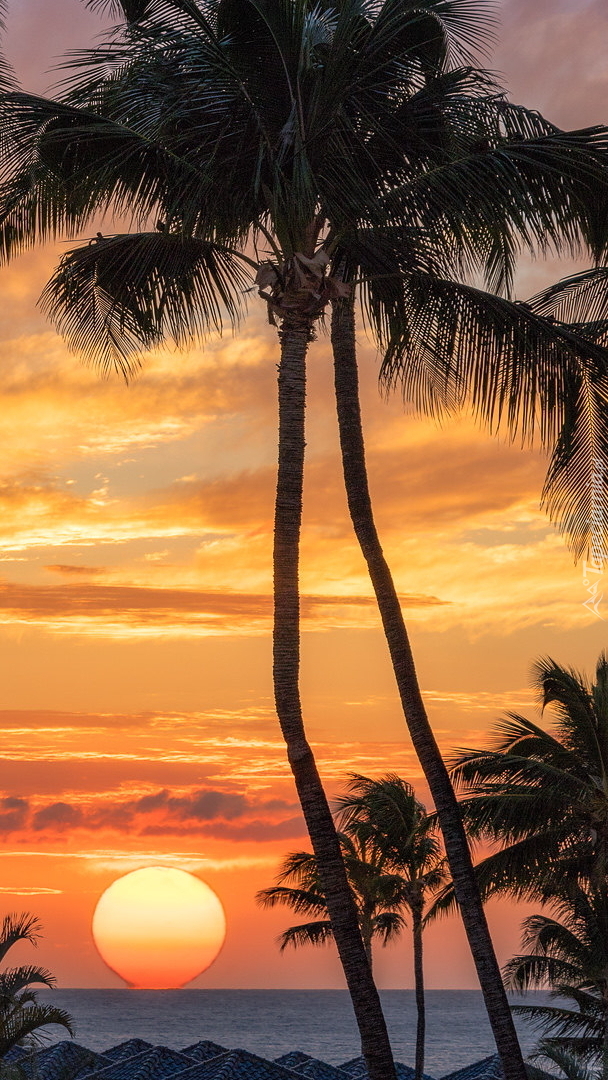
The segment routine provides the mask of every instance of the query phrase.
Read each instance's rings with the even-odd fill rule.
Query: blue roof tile
[[[157,1046],[136,1055],[123,1058],[94,1073],[95,1080],[162,1080],[189,1067],[192,1063],[192,1059],[181,1053],[163,1046]]]
[[[442,1080],[503,1080],[504,1076],[499,1056],[495,1054],[480,1060],[446,1075]],[[554,1080],[554,1076],[526,1061],[525,1066],[529,1080]]]
[[[25,1058],[19,1058],[19,1067],[26,1076],[40,1080],[64,1080],[86,1075],[100,1069],[109,1064],[106,1058],[73,1041],[64,1040],[31,1054],[27,1054]]]
[[[502,1080],[503,1074],[499,1056],[495,1054],[479,1060],[443,1076],[442,1080]]]
[[[339,1067],[343,1072],[347,1073],[351,1080],[366,1080],[368,1074],[364,1058],[360,1056],[343,1063]],[[415,1073],[414,1069],[400,1062],[395,1062],[395,1066],[398,1080],[413,1080]],[[434,1080],[429,1076],[423,1073],[423,1080]],[[447,1078],[442,1079],[447,1080]]]
[[[296,1080],[299,1074],[278,1064],[241,1049],[236,1049],[221,1055],[182,1073],[174,1080]]]
[[[117,1061],[140,1053],[154,1048],[152,1044],[147,1041],[140,1038],[132,1038],[112,1047],[104,1052],[104,1056],[110,1058],[111,1061]]]
[[[179,1051],[199,1063],[219,1055],[228,1052],[227,1048],[209,1040],[201,1040]]]
[[[287,1052],[281,1056],[274,1059],[275,1063],[287,1068],[299,1070],[300,1067],[310,1061],[314,1060],[311,1056],[301,1051],[296,1051]]]
[[[308,1080],[349,1080],[348,1074],[343,1071],[339,1068],[331,1065],[321,1060],[312,1058],[309,1062],[298,1067],[297,1071],[301,1077],[304,1077]]]
[[[28,1052],[23,1046],[15,1045],[9,1049],[2,1059],[4,1063],[13,1063],[23,1056],[27,1056]]]

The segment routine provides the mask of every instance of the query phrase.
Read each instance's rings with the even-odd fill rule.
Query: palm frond
[[[367,43],[367,52],[376,60],[415,55],[427,73],[434,74],[447,63],[454,65],[471,62],[475,56],[486,50],[493,39],[494,20],[489,6],[484,12],[474,0],[421,0],[385,0],[379,10]]]
[[[534,1060],[547,1061],[558,1067],[568,1080],[594,1080],[595,1074],[591,1067],[581,1061],[573,1051],[572,1047],[568,1048],[560,1045],[555,1045],[549,1040],[543,1040],[534,1055]]]
[[[533,296],[528,302],[531,307],[541,315],[551,317],[563,322],[600,324],[608,318],[608,266],[597,266],[583,272],[564,278]]]
[[[503,136],[492,145],[416,174],[387,196],[387,206],[398,214],[400,202],[405,201],[426,228],[453,238],[470,236],[474,246],[475,238],[494,237],[498,227],[510,238],[515,250],[526,250],[532,254],[563,250],[579,255],[581,237],[599,258],[607,237],[598,235],[594,217],[598,201],[606,198],[605,160],[608,143],[606,128],[589,128],[570,132],[554,131],[523,140],[510,141]]]
[[[385,945],[399,936],[407,927],[407,922],[403,915],[399,912],[393,911],[381,912],[376,915],[373,920],[373,931],[374,935],[379,937],[382,944]]]
[[[30,95],[13,93],[5,96],[0,104],[3,134],[0,144],[0,234],[1,250],[5,259],[33,244],[62,234],[72,235],[83,230],[91,219],[111,206],[114,213],[143,223],[153,215],[181,228],[189,214],[191,225],[193,213],[199,222],[206,205],[206,181],[200,170],[182,156],[123,123],[98,115],[93,111]]]
[[[259,891],[256,895],[256,902],[263,907],[272,908],[278,905],[283,905],[288,907],[297,914],[318,915],[327,913],[327,903],[323,894],[310,890],[300,889],[284,886],[275,886]]]
[[[541,1028],[547,1035],[554,1034],[558,1037],[576,1037],[577,1032],[586,1038],[600,1037],[602,1029],[601,1003],[595,1002],[598,1006],[597,1015],[571,1010],[549,1006],[533,1005],[511,1005],[513,1012],[523,1017],[531,1026]]]
[[[0,961],[2,961],[10,949],[19,941],[27,941],[36,947],[42,927],[39,919],[35,916],[23,912],[21,913],[10,913],[4,916],[0,930]]]
[[[513,958],[503,966],[503,975],[506,987],[513,992],[525,993],[532,988],[543,988],[562,982],[567,982],[577,970],[575,966],[564,961],[551,957],[540,955],[527,956],[521,955]]]
[[[12,1048],[26,1038],[39,1041],[43,1037],[39,1029],[54,1025],[63,1027],[72,1037],[74,1033],[72,1017],[65,1010],[49,1005],[35,1004],[13,1010],[7,1015],[0,1016],[0,1059]]]
[[[434,380],[453,383],[456,403],[462,407],[469,398],[476,413],[492,431],[504,430],[529,442],[538,434],[544,446],[549,446],[560,432],[577,370],[582,365],[594,376],[599,386],[608,385],[608,351],[568,325],[553,323],[536,314],[528,305],[511,301],[456,282],[418,272],[408,280],[401,303],[410,318],[401,332],[388,341],[380,378],[389,389],[399,385],[407,399],[423,409],[429,396],[425,384],[430,375]]]
[[[32,984],[38,984],[53,988],[56,984],[56,980],[52,973],[46,969],[38,966],[23,965],[15,968],[6,969],[0,973],[0,999],[6,1002],[22,992],[27,987]]]
[[[290,927],[283,932],[277,940],[280,944],[280,952],[284,951],[289,946],[296,948],[306,945],[323,945],[334,939],[330,921],[319,921]]]
[[[244,291],[251,281],[239,257],[226,248],[179,234],[156,232],[103,237],[67,252],[42,294],[41,303],[70,347],[106,371],[113,368],[127,375],[143,352],[170,338],[180,346],[214,332],[221,333],[224,324],[235,327],[244,308]]]

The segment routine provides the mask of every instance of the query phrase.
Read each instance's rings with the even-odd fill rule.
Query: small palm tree
[[[454,761],[452,775],[462,794],[460,805],[468,831],[473,837],[500,844],[500,849],[483,860],[476,869],[483,894],[507,892],[520,897],[549,899],[562,890],[565,878],[585,883],[597,890],[608,889],[608,655],[600,654],[593,683],[583,674],[547,658],[535,664],[533,682],[542,709],[552,706],[556,724],[551,732],[519,715],[510,713],[496,725],[493,742],[488,749],[462,751]],[[440,903],[450,903],[447,896]]]
[[[504,968],[505,983],[510,990],[520,993],[533,989],[549,989],[553,997],[572,1006],[518,1005],[514,1009],[543,1031],[544,1035],[536,1056],[548,1058],[568,1073],[571,1062],[576,1067],[600,1066],[602,1079],[608,1079],[608,894],[605,887],[600,889],[571,884],[562,896],[551,904],[554,916],[536,914],[524,920],[522,946],[525,952],[509,961]]]
[[[385,859],[366,831],[352,829],[350,834],[338,833],[349,883],[356,905],[361,934],[370,966],[372,966],[372,948],[374,940],[379,939],[384,946],[399,935],[406,925],[401,910],[407,902],[402,878],[388,871]],[[279,872],[276,886],[258,892],[256,900],[263,907],[287,906],[300,915],[314,917],[314,921],[292,926],[283,932],[279,937],[281,952],[289,946],[298,947],[306,944],[321,945],[333,939],[332,925],[328,915],[328,906],[323,891],[316,857],[311,852],[294,852],[286,857]]]
[[[423,954],[423,930],[426,901],[430,893],[434,893],[445,882],[448,872],[438,837],[436,816],[427,814],[424,805],[417,800],[411,786],[395,774],[389,774],[377,780],[353,773],[348,781],[348,794],[337,799],[340,826],[347,834],[365,835],[379,854],[385,866],[398,876],[402,883],[403,903],[410,913],[413,939],[414,973],[417,1019],[415,1067],[416,1080],[421,1080],[424,1070],[425,1034],[425,1008]]]
[[[74,1035],[72,1017],[64,1010],[51,1005],[40,1004],[32,987],[37,984],[51,988],[56,984],[54,976],[44,968],[26,965],[3,969],[0,973],[0,1059],[4,1058],[10,1049],[26,1040],[30,1042],[40,1040],[40,1029],[50,1025],[60,1025]],[[36,947],[40,934],[41,926],[37,918],[26,913],[9,914],[4,917],[0,931],[0,963],[4,960],[10,949],[19,941],[28,941]]]

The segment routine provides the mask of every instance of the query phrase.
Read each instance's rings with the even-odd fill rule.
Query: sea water
[[[99,1052],[134,1036],[178,1050],[200,1039],[210,1039],[230,1049],[242,1048],[271,1059],[296,1048],[335,1065],[361,1053],[348,993],[336,990],[111,990],[67,989],[40,993],[40,998],[66,1009],[75,1019],[77,1041]],[[496,1052],[480,991],[431,990],[426,993],[427,1029],[425,1072],[438,1079],[449,1072]],[[414,992],[410,990],[382,991],[382,1002],[396,1059],[413,1066],[416,1020]],[[530,1054],[538,1040],[536,1034],[516,1017],[524,1054]],[[546,994],[529,994],[527,1001],[547,1002]],[[54,1028],[53,1042],[63,1037],[60,1029]]]

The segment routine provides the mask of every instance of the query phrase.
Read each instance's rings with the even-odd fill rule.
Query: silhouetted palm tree
[[[595,545],[605,552],[608,496],[608,385],[605,353],[587,365],[571,352],[571,332],[585,333],[591,342],[603,345],[608,341],[608,270],[604,267],[558,285],[514,310],[509,302],[447,278],[440,271],[428,276],[407,268],[408,250],[405,246],[383,263],[386,275],[399,262],[404,291],[387,325],[379,305],[368,304],[368,316],[387,346],[381,376],[387,388],[398,387],[425,412],[440,413],[466,405],[494,431],[500,428],[531,443],[534,437],[552,453],[542,499],[552,518],[567,535],[578,557]],[[478,892],[459,807],[427,716],[399,599],[375,524],[367,475],[358,386],[354,303],[352,297],[333,300],[332,331],[336,396],[344,477],[350,514],[377,599],[404,715],[439,817],[459,907],[499,1049],[515,1038],[508,1021],[484,911]],[[464,166],[460,184],[449,185],[449,235],[469,238],[468,227],[457,225],[459,211],[482,206],[484,215],[493,201],[479,188],[480,204],[470,192],[477,184],[478,151],[430,172],[431,186],[437,173],[455,178]],[[502,206],[494,204],[504,252],[512,255],[513,221],[509,216],[522,199],[512,192]],[[484,169],[492,146],[500,159],[500,124],[486,117]],[[500,264],[492,247],[487,269],[492,275]],[[546,318],[554,319],[552,341],[546,334]],[[412,187],[425,184],[426,175],[414,178]],[[510,1053],[502,1053],[503,1067],[508,1070]],[[507,260],[504,285],[511,276]],[[598,240],[598,256],[606,239]],[[471,167],[470,185],[464,174]],[[451,253],[452,266],[459,260]]]
[[[511,991],[523,993],[531,989],[548,989],[560,1003],[553,1006],[528,1004],[515,1006],[515,1010],[542,1030],[544,1036],[537,1053],[564,1068],[568,1056],[578,1066],[599,1066],[604,1080],[608,1077],[608,894],[604,885],[601,889],[570,884],[562,897],[553,901],[551,906],[555,917],[539,914],[528,917],[523,924],[522,954],[515,957],[504,966],[505,983]]]
[[[395,774],[389,774],[377,780],[354,773],[349,779],[348,794],[336,799],[340,826],[345,832],[367,837],[384,864],[402,881],[403,903],[410,913],[413,939],[414,975],[417,1016],[415,1067],[416,1080],[421,1080],[424,1070],[425,1032],[425,1010],[423,952],[423,930],[426,901],[446,880],[447,868],[438,839],[436,815],[429,816],[423,804],[418,801],[411,786]]]
[[[566,879],[589,884],[594,890],[608,889],[608,656],[603,652],[598,659],[594,683],[574,669],[564,667],[549,658],[538,661],[534,668],[534,683],[542,710],[551,705],[555,724],[549,732],[526,718],[510,713],[495,725],[493,742],[488,749],[463,751],[454,762],[452,774],[462,793],[461,810],[470,835],[501,845],[500,849],[481,861],[476,870],[484,895],[506,892],[522,897],[548,899],[562,891]]]
[[[385,858],[366,830],[353,830],[350,834],[338,833],[349,883],[356,905],[360,929],[369,963],[372,968],[372,945],[377,937],[384,945],[397,937],[405,927],[405,921],[400,909],[407,905],[403,879],[388,870]],[[332,924],[328,917],[328,906],[322,888],[317,859],[311,852],[293,852],[285,858],[277,876],[278,885],[257,892],[256,901],[264,907],[286,906],[298,914],[315,920],[289,927],[279,937],[281,952],[289,946],[298,947],[306,944],[322,945],[333,938]]]
[[[55,977],[45,968],[28,965],[21,965],[0,970],[0,1060],[4,1057],[10,1049],[26,1040],[30,1043],[38,1038],[41,1029],[51,1025],[60,1025],[73,1035],[73,1022],[71,1016],[64,1010],[51,1005],[40,1004],[32,985],[55,987]],[[0,962],[4,961],[11,948],[20,941],[28,941],[33,945],[37,944],[41,927],[38,919],[25,913],[9,914],[4,917],[0,931]]]

